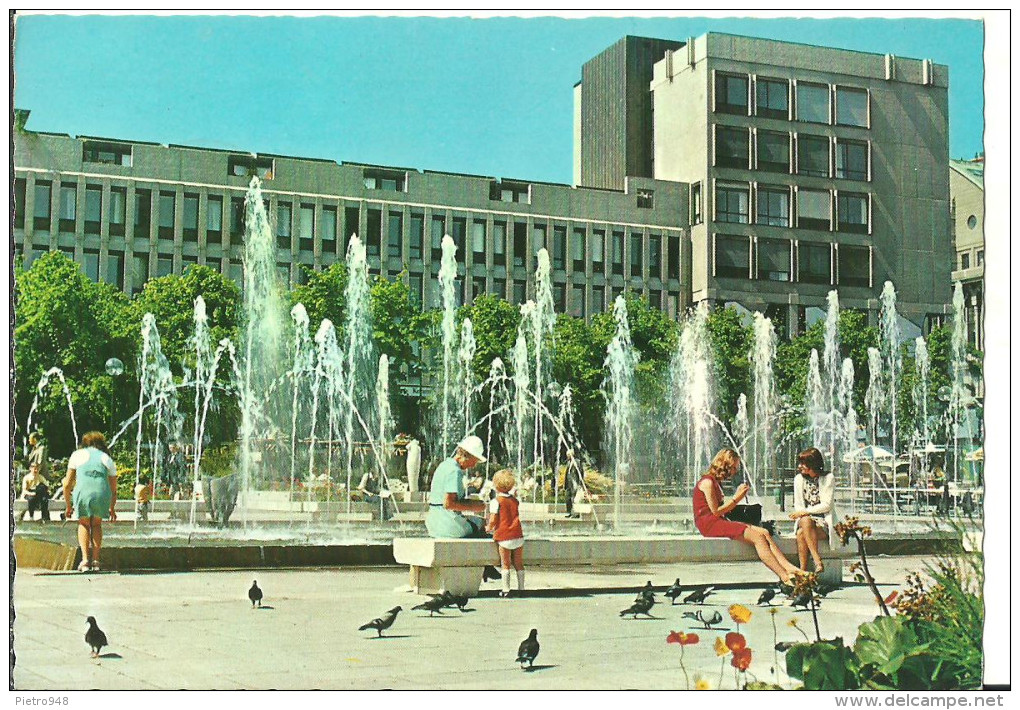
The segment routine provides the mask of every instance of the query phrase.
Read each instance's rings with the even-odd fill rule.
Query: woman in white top
[[[80,448],[71,455],[68,462],[68,471],[64,484],[65,514],[70,519],[73,510],[78,519],[78,540],[83,555],[79,571],[98,570],[100,549],[102,544],[102,518],[108,513],[111,522],[116,520],[115,508],[117,497],[117,468],[108,453],[105,438],[101,432],[93,431],[83,435]]]
[[[833,528],[834,475],[825,472],[823,457],[818,449],[811,447],[798,454],[798,471],[794,481],[794,503],[795,511],[789,515],[796,523],[796,536],[800,567],[806,569],[808,553],[813,560],[816,574],[824,570],[818,547],[823,530],[830,536]]]

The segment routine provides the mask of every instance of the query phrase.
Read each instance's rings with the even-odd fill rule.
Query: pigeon
[[[805,592],[798,595],[792,600],[791,605],[793,607],[802,607],[807,609],[812,599],[812,594],[809,592]],[[820,606],[820,602],[816,600],[815,605],[816,609]]]
[[[717,610],[713,611],[710,615],[706,616],[702,610],[698,610],[694,612],[684,612],[682,616],[685,618],[691,618],[703,624],[705,629],[710,629],[711,626],[718,624],[722,621],[722,614]]]
[[[696,590],[692,592],[683,599],[683,603],[692,603],[703,604],[705,600],[713,591],[715,587],[707,586]]]
[[[483,570],[482,581],[485,582],[492,580],[493,581],[502,579],[502,575],[493,565],[486,565]]]
[[[676,599],[682,594],[682,588],[678,577],[675,581],[665,592],[664,595],[671,600],[671,605],[675,603]]]
[[[428,610],[430,613],[430,617],[437,613],[442,614],[442,609],[448,606],[447,598],[442,595],[433,595],[426,601],[413,607],[412,610]]]
[[[643,614],[653,619],[649,611],[655,603],[654,599],[649,598],[641,595],[629,608],[620,612],[621,617],[627,614],[632,614],[632,617],[636,619],[637,614]]]
[[[537,639],[537,629],[531,629],[529,636],[520,644],[516,661],[520,664],[522,669],[524,669],[524,664],[528,662],[529,668],[533,666],[534,661],[538,654],[540,649],[539,643]]]
[[[102,647],[108,645],[107,637],[103,631],[98,626],[96,620],[93,616],[88,616],[87,620],[89,627],[85,635],[85,640],[91,649],[91,657],[97,658]]]
[[[643,598],[649,599],[655,602],[655,596],[651,581],[649,580],[639,593],[635,600],[637,601]]]
[[[773,587],[766,587],[762,592],[757,601],[758,606],[763,605],[772,606],[771,601],[777,595],[777,590]]]
[[[464,612],[466,607],[469,602],[469,597],[465,595],[454,595],[448,593],[447,602],[447,606],[456,606],[460,611]]]
[[[257,581],[253,580],[252,586],[248,592],[248,596],[251,601],[253,609],[257,603],[260,608],[261,606],[261,601],[263,597],[263,591],[257,586]]]
[[[382,631],[391,627],[402,608],[401,606],[396,606],[388,611],[380,617],[376,618],[369,622],[359,627],[359,631],[370,629],[377,629],[378,636],[382,637]]]
[[[820,581],[816,589],[816,594],[819,596],[824,597],[832,592],[840,589],[841,585],[837,583],[831,583]]]

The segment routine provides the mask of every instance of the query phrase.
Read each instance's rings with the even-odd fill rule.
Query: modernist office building
[[[633,174],[689,185],[691,270],[685,274],[693,302],[735,303],[768,313],[793,332],[811,309],[823,307],[828,290],[838,287],[841,305],[878,314],[877,297],[887,279],[897,287],[899,312],[921,328],[942,316],[951,297],[952,246],[949,201],[947,67],[927,61],[711,33],[677,46],[646,38],[626,37],[584,65],[581,82],[575,88],[575,182],[617,190]],[[650,75],[650,96],[641,96],[634,84]]]
[[[971,344],[979,350],[984,350],[984,260],[985,256],[984,221],[983,157],[967,161],[954,160],[950,162],[950,183],[955,246],[957,259],[952,276],[953,282],[958,281],[962,284],[967,315],[968,336]]]
[[[897,285],[900,312],[920,326],[946,312],[953,259],[950,225],[946,67],[922,61],[711,33],[685,42],[626,37],[584,65],[575,93],[575,187],[508,179],[23,131],[15,131],[15,243],[28,265],[40,252],[59,248],[75,258],[91,278],[108,280],[132,293],[148,279],[204,262],[239,280],[243,245],[243,196],[250,174],[260,175],[277,239],[279,270],[292,285],[305,277],[301,265],[318,270],[344,256],[346,234],[358,233],[367,244],[371,270],[391,277],[406,269],[412,292],[436,306],[441,237],[447,232],[457,241],[465,301],[485,291],[519,302],[530,296],[538,248],[549,248],[556,308],[582,317],[604,309],[626,287],[673,315],[701,300],[767,311],[792,334],[824,306],[827,291],[838,287],[842,305],[878,314],[878,294],[887,278]]]

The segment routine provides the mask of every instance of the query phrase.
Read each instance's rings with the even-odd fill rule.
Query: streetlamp
[[[110,357],[105,364],[105,371],[111,378],[115,378],[121,375],[124,371],[124,365],[122,361],[115,357]],[[111,420],[110,422],[111,430],[113,425],[114,401],[114,388],[111,382],[110,399],[110,414]]]

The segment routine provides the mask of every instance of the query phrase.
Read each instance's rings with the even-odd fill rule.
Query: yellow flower
[[[699,676],[695,678],[694,690],[710,690],[711,686],[708,680]]]
[[[743,624],[748,623],[751,618],[752,612],[748,608],[738,604],[732,604],[728,610],[731,617],[736,624]]]
[[[726,656],[729,653],[729,649],[726,644],[724,639],[721,637],[717,637],[714,644],[714,649],[718,657]]]
[[[788,625],[791,627],[795,628],[798,626],[797,621],[797,620],[793,618],[788,621]]]
[[[770,607],[769,609],[769,613],[774,616],[778,613],[778,608],[776,607]]]

